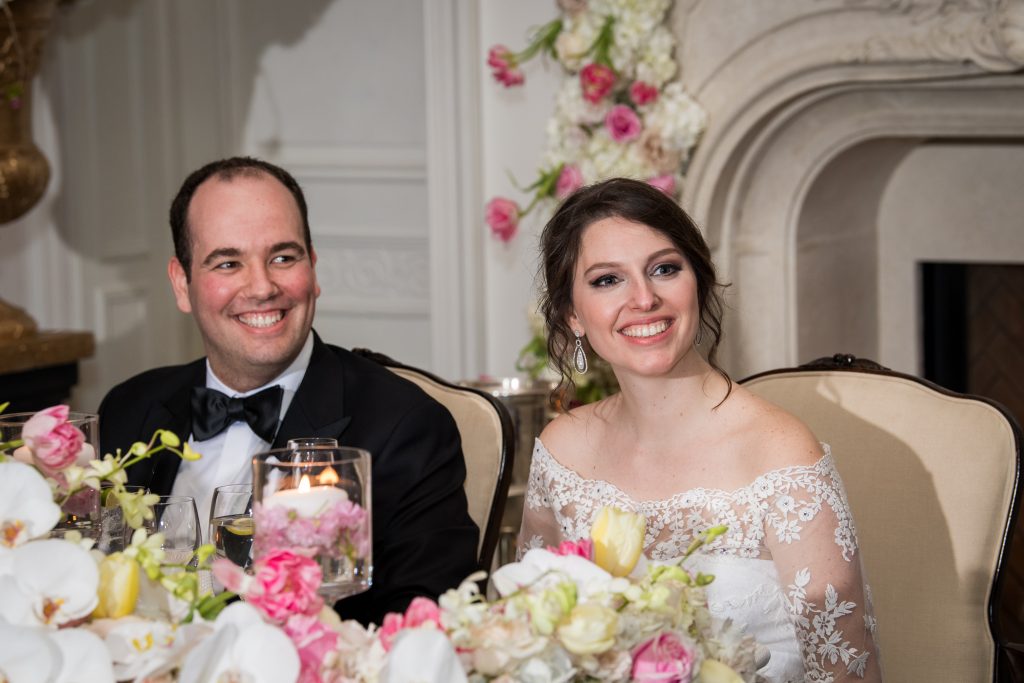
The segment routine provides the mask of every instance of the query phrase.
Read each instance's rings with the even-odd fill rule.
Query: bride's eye
[[[674,263],[662,263],[664,264],[659,264],[652,269],[651,274],[653,276],[671,276],[681,271],[682,269],[681,265]]]
[[[607,287],[617,283],[619,280],[617,276],[610,274],[598,277],[590,282],[591,286],[596,287]]]

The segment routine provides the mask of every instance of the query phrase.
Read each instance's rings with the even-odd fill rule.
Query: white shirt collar
[[[206,362],[206,386],[211,389],[215,389],[231,397],[245,397],[275,385],[280,385],[284,390],[281,407],[281,418],[285,415],[290,404],[307,370],[313,351],[313,335],[310,331],[300,352],[289,366],[279,375],[264,385],[247,392],[238,392],[223,383],[215,374],[211,367],[208,358]]]

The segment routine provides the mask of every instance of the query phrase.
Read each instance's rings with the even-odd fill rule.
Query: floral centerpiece
[[[126,550],[104,556],[74,532],[60,539],[46,537],[61,513],[54,499],[78,486],[124,485],[126,467],[163,450],[188,458],[199,457],[170,432],[159,430],[150,442],[79,465],[70,457],[65,465],[43,469],[39,464],[47,444],[63,443],[73,451],[77,438],[62,426],[59,410],[44,411],[21,444],[0,443],[0,454],[22,444],[30,449],[31,464],[4,457],[0,463],[0,643],[0,681],[105,682],[121,681],[197,683],[211,681],[372,683],[418,681],[700,681],[711,683],[756,680],[753,642],[729,624],[711,620],[703,590],[713,577],[689,573],[680,563],[649,565],[642,559],[643,517],[611,509],[601,511],[590,540],[530,551],[521,561],[498,569],[491,579],[500,597],[488,602],[479,590],[480,572],[436,601],[417,597],[403,614],[389,614],[379,627],[341,620],[318,591],[323,578],[318,561],[292,549],[268,549],[247,572],[223,558],[208,564],[214,547],[201,546],[194,564],[167,564],[160,548],[161,536],[138,529]],[[137,528],[152,511],[152,495],[127,493],[120,500],[128,523]],[[215,596],[200,590],[196,571],[208,568],[229,590]],[[687,557],[725,530],[708,529],[687,552]],[[32,441],[44,419],[49,440]]]
[[[675,40],[665,21],[672,0],[559,0],[560,16],[536,30],[525,48],[518,52],[497,44],[488,51],[488,64],[496,81],[507,87],[517,87],[526,81],[522,65],[539,54],[547,55],[561,67],[566,77],[556,98],[555,111],[547,126],[547,146],[538,176],[524,191],[532,196],[525,208],[511,198],[495,197],[486,206],[485,219],[494,237],[506,242],[514,236],[520,219],[540,203],[562,199],[581,186],[614,177],[626,177],[644,180],[677,198],[682,192],[682,181],[691,153],[706,125],[706,113],[676,79]]]

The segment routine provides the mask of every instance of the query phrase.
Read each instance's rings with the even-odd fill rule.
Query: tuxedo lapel
[[[205,361],[199,361],[187,366],[188,380],[173,391],[165,400],[155,405],[146,418],[142,429],[143,438],[149,439],[157,429],[164,429],[174,432],[184,444],[189,438],[191,433],[191,414],[190,401],[191,389],[195,386],[205,386]],[[150,480],[150,491],[162,495],[170,495],[181,460],[175,453],[161,452],[153,458]]]
[[[343,364],[336,354],[332,353],[314,331],[313,351],[305,374],[278,431],[273,444],[274,449],[285,447],[289,438],[320,437],[339,438],[351,421],[345,406],[345,388],[341,380],[345,375]]]

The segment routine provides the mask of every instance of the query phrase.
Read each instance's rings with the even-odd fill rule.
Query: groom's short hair
[[[221,181],[228,182],[237,177],[256,177],[268,175],[278,180],[292,194],[300,213],[303,225],[303,236],[307,252],[311,252],[312,248],[307,206],[302,189],[293,176],[281,167],[257,158],[244,156],[237,156],[211,162],[193,172],[186,178],[171,204],[170,213],[170,222],[176,259],[181,263],[187,280],[191,279],[192,245],[188,220],[188,212],[191,201],[198,187],[213,176]]]

